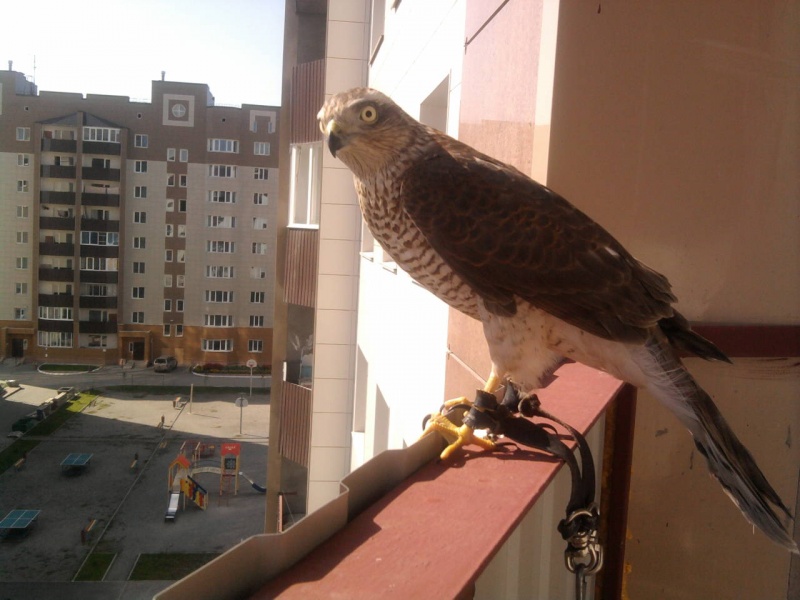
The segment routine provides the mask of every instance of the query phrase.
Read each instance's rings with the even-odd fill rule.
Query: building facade
[[[277,148],[279,113],[277,106],[244,105],[240,108],[217,106],[207,84],[153,81],[151,103],[131,101],[128,97],[41,92],[21,72],[0,71],[0,234],[6,250],[0,264],[0,359],[114,364],[130,360],[149,362],[161,354],[174,355],[181,364],[211,363],[242,364],[252,358],[260,365],[271,363],[275,237],[275,210],[278,180]]]

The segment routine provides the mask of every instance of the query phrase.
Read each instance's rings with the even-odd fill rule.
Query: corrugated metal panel
[[[318,247],[319,231],[315,229],[291,229],[287,229],[284,302],[314,308],[316,300],[316,285],[318,266]]]
[[[281,431],[279,449],[281,455],[305,467],[309,466],[310,431],[312,390],[289,382],[284,381],[282,387],[281,424]]]
[[[293,68],[292,81],[290,143],[302,143],[318,141],[322,140],[322,134],[319,129],[316,116],[324,101],[324,83],[325,61],[319,60],[298,65]]]

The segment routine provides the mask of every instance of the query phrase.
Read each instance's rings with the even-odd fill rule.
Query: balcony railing
[[[94,154],[119,156],[121,152],[121,144],[112,142],[84,141],[82,146],[83,154]]]
[[[54,242],[39,242],[39,254],[42,256],[73,256],[74,252],[74,243]]]
[[[55,217],[41,216],[39,220],[39,225],[40,229],[66,230],[70,231],[74,231],[75,227],[75,217]]]
[[[74,279],[74,269],[68,268],[60,268],[41,266],[38,271],[40,280],[45,281],[72,282]]]
[[[43,319],[39,318],[37,326],[40,331],[55,332],[73,332],[73,320],[55,320]]]
[[[109,246],[87,245],[80,245],[80,257],[87,257],[118,258],[119,256],[119,246]]]
[[[40,173],[41,177],[60,178],[75,179],[77,171],[75,166],[53,165],[40,165]]]
[[[286,278],[284,296],[284,302],[309,307],[314,307],[316,300],[316,284],[318,263],[319,233],[318,229],[295,229],[289,228],[286,233],[286,247],[285,268]]]
[[[73,294],[62,293],[48,294],[39,293],[38,296],[38,302],[39,306],[48,306],[73,307],[74,298]]]
[[[81,194],[81,202],[83,205],[98,206],[108,206],[117,207],[120,203],[120,194],[100,193],[89,193],[85,192]]]
[[[116,309],[118,306],[118,300],[116,296],[79,296],[79,304],[80,308],[99,309]]]
[[[120,169],[99,167],[82,167],[82,176],[84,180],[120,181]]]
[[[80,270],[80,282],[85,283],[118,283],[119,275],[117,271],[106,271],[84,270]]]
[[[44,204],[51,203],[49,204],[68,205],[74,205],[76,200],[76,193],[67,191],[40,191],[40,203]]]
[[[117,323],[114,321],[79,321],[79,333],[86,333],[99,334],[104,333],[108,334],[117,332]]]
[[[60,152],[75,153],[77,150],[77,140],[62,139],[44,138],[43,137],[41,145],[41,150],[45,152],[49,151],[56,152]]]
[[[80,224],[82,230],[88,231],[119,232],[119,221],[111,219],[99,219],[86,217],[82,217]]]

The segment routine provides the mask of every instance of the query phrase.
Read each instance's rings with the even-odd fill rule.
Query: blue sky
[[[0,68],[7,69],[8,60],[13,60],[13,69],[34,77],[34,55],[36,59],[35,77],[39,90],[118,95],[149,101],[152,80],[160,79],[163,69],[167,80],[209,84],[217,104],[237,105],[244,103],[276,105],[280,103],[284,0],[117,0],[23,0],[5,7],[4,15],[11,13],[13,24],[7,22],[0,40]]]

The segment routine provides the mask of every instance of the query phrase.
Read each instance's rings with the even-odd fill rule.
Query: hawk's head
[[[390,161],[399,158],[401,149],[405,151],[419,142],[427,129],[403,111],[389,98],[379,91],[367,88],[355,88],[335,95],[326,102],[318,114],[320,128],[327,139],[328,146],[332,154],[343,162],[360,178],[367,178]]]

